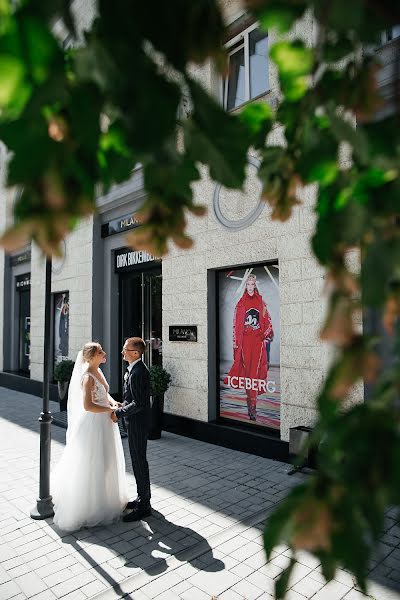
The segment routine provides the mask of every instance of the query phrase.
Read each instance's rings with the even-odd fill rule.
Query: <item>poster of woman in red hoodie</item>
[[[279,339],[279,313],[278,266],[272,264],[246,268],[242,277],[240,270],[224,273],[225,279],[231,279],[230,286],[223,285],[224,280],[220,281],[220,286],[228,313],[232,311],[232,298],[228,299],[227,289],[222,291],[221,286],[232,290],[232,281],[236,287],[235,293],[240,295],[234,307],[231,325],[232,337],[231,337],[233,361],[227,370],[227,360],[220,360],[221,369],[220,410],[221,416],[268,426],[274,428],[279,428],[279,405],[280,401],[279,370],[279,342],[276,338],[274,328],[277,329]],[[227,354],[226,343],[222,347],[222,352]],[[222,304],[220,300],[220,322]],[[274,347],[271,354],[271,343]],[[261,288],[266,291],[264,296]]]

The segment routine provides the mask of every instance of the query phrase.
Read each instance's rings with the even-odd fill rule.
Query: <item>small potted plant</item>
[[[154,365],[150,367],[150,380],[152,399],[150,423],[149,440],[160,439],[163,423],[164,399],[164,395],[170,385],[171,379],[171,374],[162,367],[158,365]]]
[[[74,361],[67,359],[61,361],[57,363],[54,369],[54,378],[57,382],[58,386],[58,390],[60,409],[62,411],[66,411],[67,407],[68,391],[70,379],[71,378],[74,366]]]

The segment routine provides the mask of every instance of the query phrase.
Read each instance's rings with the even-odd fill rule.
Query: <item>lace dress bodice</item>
[[[95,385],[92,391],[92,399],[94,403],[100,406],[109,407],[108,393],[105,388],[103,384],[99,381],[100,380],[91,373],[87,372],[82,376],[82,381],[85,375],[87,375],[91,377],[94,381]]]

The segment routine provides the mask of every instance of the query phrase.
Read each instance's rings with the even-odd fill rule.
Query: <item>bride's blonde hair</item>
[[[97,342],[88,342],[83,346],[82,351],[83,359],[87,362],[88,362],[93,358],[100,348],[100,344]]]

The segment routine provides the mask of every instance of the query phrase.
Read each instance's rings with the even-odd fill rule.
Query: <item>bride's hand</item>
[[[119,406],[117,402],[115,401],[111,401],[110,399],[109,403],[111,408],[114,410],[118,408],[119,408]]]

